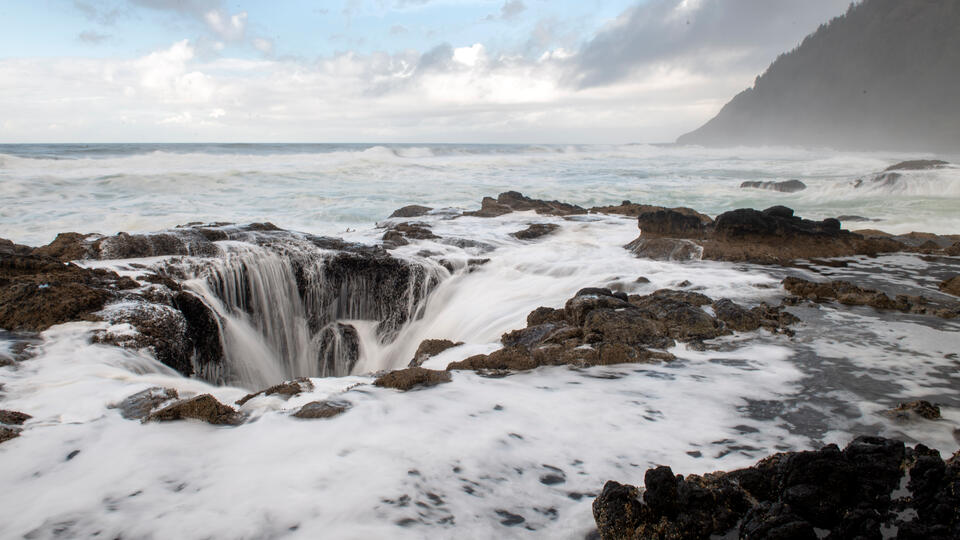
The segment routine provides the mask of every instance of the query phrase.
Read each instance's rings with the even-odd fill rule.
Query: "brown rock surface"
[[[444,371],[431,370],[420,367],[410,367],[403,369],[389,372],[376,378],[373,384],[379,387],[392,388],[404,391],[410,390],[417,387],[423,387],[434,386],[438,384],[450,382],[451,378],[450,374]]]
[[[351,407],[350,402],[340,401],[315,401],[306,404],[291,416],[303,419],[325,419],[334,417],[344,413]]]
[[[484,197],[481,203],[481,209],[477,211],[464,212],[463,216],[486,217],[495,217],[516,211],[534,211],[539,214],[562,216],[582,214],[588,213],[585,209],[581,207],[557,201],[548,201],[532,199],[514,191],[500,193],[497,198]]]
[[[28,414],[16,411],[6,410],[0,410],[0,424],[13,425],[21,425],[28,419],[32,418],[32,416]]]
[[[143,420],[144,422],[157,421],[161,422],[194,419],[217,425],[240,425],[244,418],[234,409],[221,403],[210,394],[203,394],[186,400],[179,401],[150,414]]]
[[[463,342],[454,342],[450,340],[442,339],[428,339],[421,342],[408,367],[419,367],[428,359],[441,353],[446,350],[463,344]]]
[[[939,285],[939,289],[942,291],[955,296],[960,296],[960,275],[947,279]]]

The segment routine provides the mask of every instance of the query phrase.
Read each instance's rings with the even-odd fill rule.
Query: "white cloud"
[[[246,30],[247,12],[242,12],[232,15],[228,15],[224,10],[209,10],[203,16],[204,20],[210,28],[221,38],[228,41],[237,41],[243,39]]]
[[[274,49],[274,43],[271,39],[257,37],[259,38],[254,38],[251,42],[254,48],[265,54],[271,54]]]

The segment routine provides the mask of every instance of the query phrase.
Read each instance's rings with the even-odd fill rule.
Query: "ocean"
[[[807,218],[857,216],[869,221],[844,220],[843,227],[960,234],[960,167],[913,171],[887,181],[870,180],[897,161],[933,156],[776,148],[712,149],[676,146],[116,144],[118,145],[0,145],[0,238],[41,246],[61,232],[152,232],[194,222],[270,222],[284,229],[377,245],[394,209],[416,203],[438,210],[420,218],[437,236],[468,241],[417,240],[390,252],[399,259],[422,265],[438,284],[415,299],[414,315],[386,339],[371,320],[345,319],[360,335],[360,360],[342,376],[322,377],[297,358],[317,354],[299,306],[286,261],[238,242],[218,241],[225,262],[202,267],[221,276],[256,276],[260,294],[239,311],[196,266],[208,264],[194,257],[83,262],[135,278],[144,267],[173,263],[185,269],[183,285],[213,307],[225,329],[227,362],[237,368],[221,383],[182,377],[145,351],[91,343],[91,331],[119,325],[82,321],[55,326],[38,336],[0,331],[0,358],[26,349],[29,358],[0,369],[0,407],[32,414],[21,436],[0,446],[0,537],[267,538],[501,538],[506,537],[583,538],[594,528],[590,503],[608,479],[641,484],[647,467],[669,463],[680,474],[736,469],[776,452],[847,443],[857,434],[882,435],[922,442],[949,455],[960,447],[955,431],[960,425],[960,321],[831,304],[790,307],[801,320],[793,337],[761,331],[718,337],[710,348],[676,344],[671,362],[578,368],[551,366],[503,377],[458,370],[449,384],[404,393],[371,385],[373,373],[405,367],[424,338],[464,343],[426,361],[431,369],[499,348],[501,334],[525,326],[527,314],[539,306],[559,307],[582,287],[608,287],[637,295],[675,287],[751,305],[780,303],[782,278],[846,279],[871,288],[948,299],[936,285],[958,271],[959,258],[899,254],[846,257],[843,265],[768,266],[707,261],[659,261],[637,258],[622,247],[638,236],[636,218],[594,214],[565,218],[516,212],[495,218],[453,217],[506,190],[590,207],[630,202],[694,208],[712,216],[737,208],[785,205]],[[274,383],[308,375],[316,388],[287,400],[272,395],[243,405],[248,421],[237,428],[192,422],[142,424],[122,418],[112,406],[146,387],[174,388],[184,395],[209,392],[226,404]],[[941,404],[943,421],[898,424],[882,413],[899,402],[926,399]],[[290,411],[319,399],[347,400],[350,410],[331,420],[292,419]],[[740,187],[742,182],[801,180],[808,188],[794,193]],[[510,236],[533,222],[558,225],[557,232],[533,242]],[[467,260],[490,259],[474,269]],[[306,248],[291,242],[285,253]]]

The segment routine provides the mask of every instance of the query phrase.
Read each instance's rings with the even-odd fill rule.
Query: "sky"
[[[667,142],[709,120],[732,96],[748,87],[779,54],[793,48],[819,25],[846,11],[849,0],[236,0],[0,0],[0,143],[57,142],[320,142],[597,143]]]

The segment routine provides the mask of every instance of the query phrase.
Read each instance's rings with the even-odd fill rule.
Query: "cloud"
[[[265,54],[272,54],[274,50],[274,43],[272,39],[258,37],[253,39],[251,43],[254,48]]]
[[[489,21],[503,20],[506,21],[512,20],[528,9],[522,0],[506,0],[501,7],[499,14],[492,14],[485,17],[484,20]]]
[[[708,72],[728,71],[732,68],[756,71],[766,66],[777,54],[793,47],[821,23],[843,13],[849,0],[806,0],[800,3],[793,0],[651,0],[627,10],[589,41],[580,52],[573,78],[580,87],[587,87],[608,84],[631,77],[639,70],[664,62],[687,65],[697,70]]]
[[[118,19],[127,15],[127,11],[119,8],[107,9],[98,7],[90,2],[79,0],[75,0],[73,4],[75,8],[79,11],[88,19],[97,23],[108,26],[114,25]]]
[[[239,41],[244,38],[246,29],[248,13],[243,11],[230,15],[223,6],[223,0],[130,0],[133,4],[150,9],[175,13],[192,19],[201,23],[221,39],[227,41]]]
[[[107,34],[103,34],[95,31],[87,30],[88,31],[83,31],[78,34],[77,39],[82,42],[93,45],[98,45],[110,39],[112,37]]]

